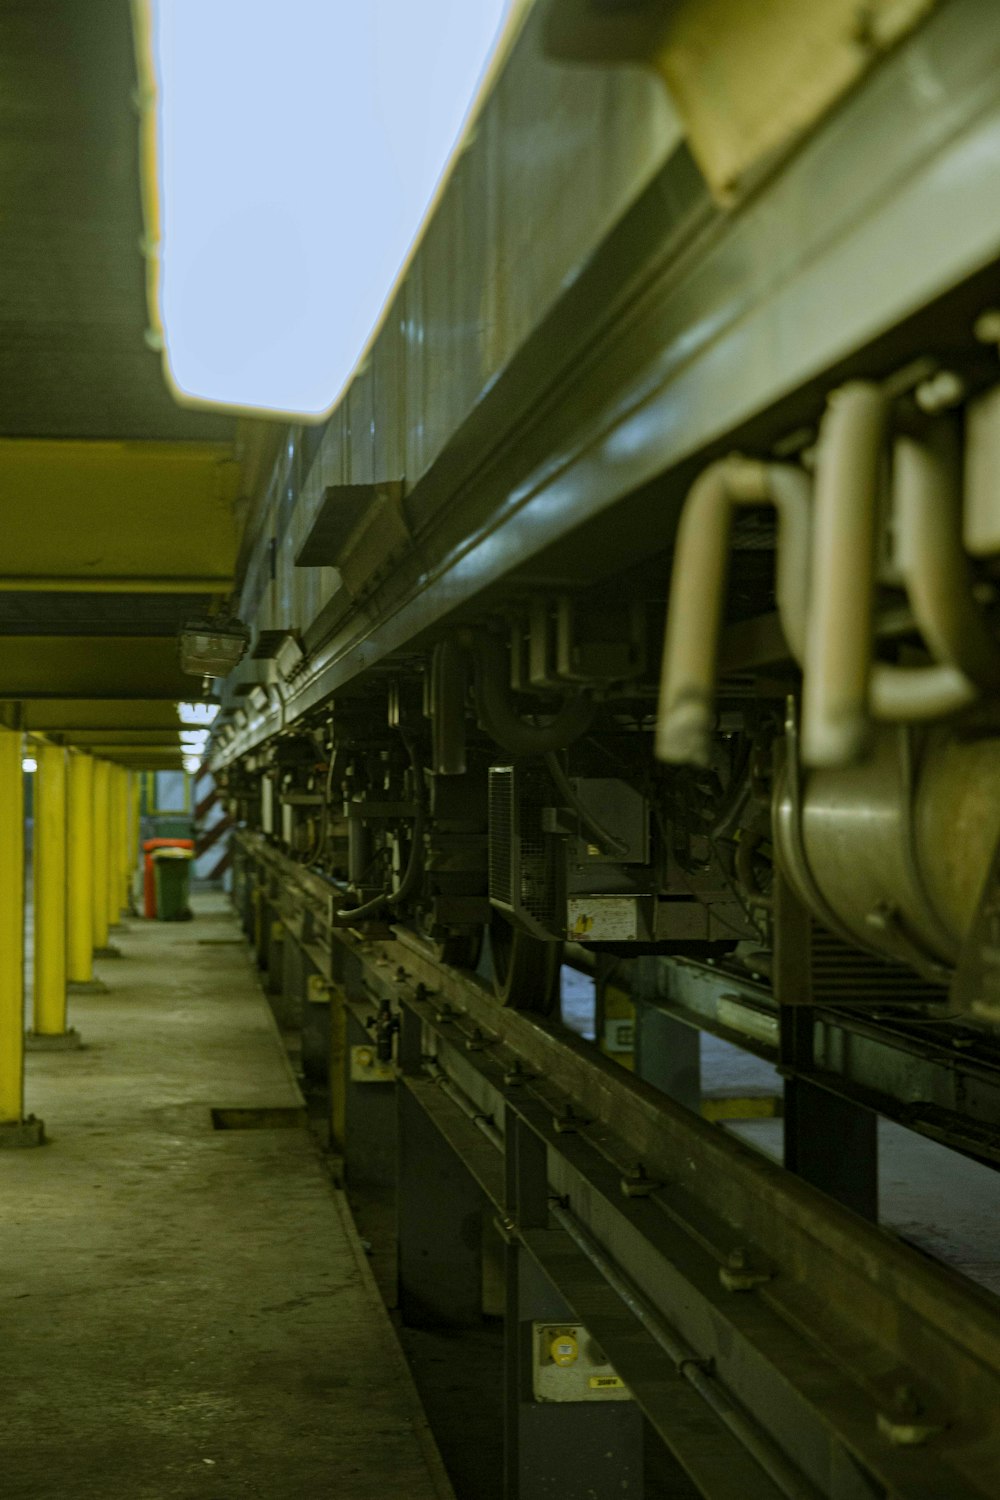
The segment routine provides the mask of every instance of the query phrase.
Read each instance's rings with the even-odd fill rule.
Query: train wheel
[[[548,1015],[557,1007],[559,999],[559,981],[563,944],[536,939],[515,927],[497,912],[492,915],[489,929],[494,991],[498,1002],[513,1008]]]

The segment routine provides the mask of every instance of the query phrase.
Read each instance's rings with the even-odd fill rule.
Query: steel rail
[[[286,901],[308,903],[311,953],[333,973],[348,959],[367,995],[391,998],[418,1040],[410,1045],[498,1127],[511,1110],[546,1143],[550,1185],[612,1262],[687,1343],[714,1361],[720,1384],[822,1493],[847,1494],[835,1472],[854,1474],[852,1494],[898,1493],[920,1497],[992,1496],[1000,1478],[1000,1307],[992,1296],[868,1223],[624,1071],[556,1023],[499,1007],[475,976],[438,965],[418,937],[400,928],[388,941],[322,928],[323,882],[298,869],[283,888]],[[280,895],[285,857],[254,836],[242,844],[265,870],[274,895]]]

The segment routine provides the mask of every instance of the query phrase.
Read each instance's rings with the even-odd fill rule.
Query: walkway
[[[342,1196],[332,1188],[304,1128],[214,1129],[212,1108],[294,1108],[301,1102],[235,924],[220,901],[202,897],[199,916],[189,924],[134,923],[114,939],[124,956],[99,965],[110,994],[72,998],[71,1020],[87,1044],[82,1052],[28,1056],[28,1107],[44,1119],[50,1143],[41,1149],[0,1153],[0,1494],[4,1500],[360,1500],[447,1500],[452,1495]]]

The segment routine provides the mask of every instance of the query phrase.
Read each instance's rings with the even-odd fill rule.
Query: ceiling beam
[[[104,697],[89,699],[55,698],[25,701],[13,707],[19,712],[18,722],[29,731],[43,732],[116,734],[122,732],[141,734],[160,731],[176,731],[181,727],[174,700],[149,701],[130,699],[109,699]],[[198,695],[189,690],[182,701],[198,700]],[[191,686],[196,688],[197,682],[192,679]]]
[[[199,575],[166,577],[137,575],[117,577],[54,576],[25,574],[0,576],[0,592],[35,593],[114,594],[229,594],[234,582],[232,575]]]
[[[235,569],[237,541],[235,507],[241,473],[231,445],[219,443],[0,439],[0,483],[4,496],[3,572],[11,588],[26,589],[28,580],[56,581],[61,589],[108,591],[107,580],[155,580],[189,592],[191,579],[212,581],[209,591],[228,586]]]
[[[0,698],[21,700],[82,698],[187,701],[200,690],[200,679],[181,673],[174,638],[148,636],[6,635],[0,638]]]

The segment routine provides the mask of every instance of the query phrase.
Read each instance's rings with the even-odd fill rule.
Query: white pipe
[[[735,455],[711,464],[695,481],[684,504],[675,544],[662,667],[656,745],[657,756],[666,762],[708,764],[713,723],[718,650],[728,570],[732,516],[735,508],[771,504],[778,513],[776,595],[783,628],[791,654],[800,661],[805,650],[810,536],[809,480],[803,471],[789,465],[769,464]]]
[[[851,763],[862,752],[868,729],[868,704],[872,654],[877,500],[887,408],[886,396],[875,384],[857,381],[846,385],[832,394],[821,426],[818,444],[811,596],[804,673],[802,721],[802,759],[807,766],[839,766]]]

